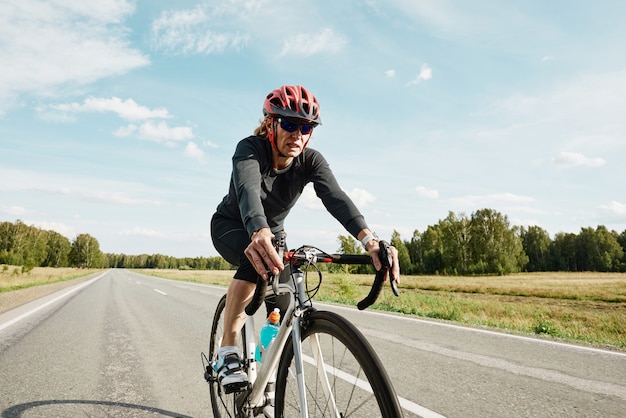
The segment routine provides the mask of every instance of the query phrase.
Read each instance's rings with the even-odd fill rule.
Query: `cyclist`
[[[257,280],[268,280],[268,274],[277,275],[285,266],[271,243],[274,234],[283,230],[285,218],[300,196],[306,183],[312,183],[316,193],[327,209],[345,228],[349,233],[359,240],[372,257],[375,269],[379,270],[382,266],[378,256],[378,238],[372,233],[359,210],[340,187],[322,153],[307,147],[316,126],[321,125],[319,104],[315,96],[302,86],[283,86],[267,94],[263,106],[264,117],[252,135],[238,142],[232,160],[232,171],[228,193],[219,205],[211,221],[211,234],[215,248],[229,263],[239,266],[228,289],[224,320],[225,329],[218,355],[218,380],[227,393],[245,388],[248,384],[235,344],[246,317],[243,309],[251,301]],[[399,270],[396,249],[392,247],[393,275],[399,282]]]

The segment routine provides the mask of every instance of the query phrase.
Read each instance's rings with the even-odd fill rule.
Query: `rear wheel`
[[[241,416],[236,413],[236,398],[241,395],[241,392],[237,393],[226,394],[221,387],[217,379],[217,371],[213,368],[217,361],[217,355],[220,345],[224,329],[224,312],[226,304],[226,294],[219,301],[213,320],[210,337],[208,358],[209,364],[206,368],[206,372],[205,376],[209,384],[211,401],[213,412],[213,416],[217,418],[228,417],[236,417]],[[239,347],[239,354],[240,358],[244,358],[244,353],[245,341],[244,332],[240,332],[237,341],[237,347]]]
[[[378,357],[361,332],[345,319],[333,313],[320,311],[308,314],[303,322],[302,336],[303,368],[306,389],[307,407],[310,417],[373,417],[396,418],[403,416],[395,391]],[[288,418],[300,416],[301,410],[297,383],[292,340],[290,336],[281,358],[278,371],[276,390],[276,417]]]

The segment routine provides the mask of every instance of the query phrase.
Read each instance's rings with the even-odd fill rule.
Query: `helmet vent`
[[[275,97],[270,100],[270,103],[280,109],[281,107],[282,109],[282,103],[279,97]]]

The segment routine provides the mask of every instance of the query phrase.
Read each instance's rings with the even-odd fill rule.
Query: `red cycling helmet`
[[[267,95],[263,107],[264,116],[281,116],[286,118],[299,119],[303,119],[315,125],[321,125],[321,121],[318,102],[314,95],[310,93],[307,89],[301,86],[283,86],[278,89],[274,90]]]

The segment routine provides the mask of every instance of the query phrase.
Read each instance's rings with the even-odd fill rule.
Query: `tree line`
[[[582,228],[579,234],[559,232],[552,240],[546,230],[538,226],[521,227],[510,225],[507,216],[491,209],[480,209],[468,216],[451,212],[436,224],[428,227],[422,232],[416,230],[409,241],[402,240],[396,231],[390,241],[398,249],[401,271],[406,274],[441,274],[445,275],[506,274],[521,272],[554,271],[579,272],[583,271],[626,272],[626,230],[619,234],[615,231],[610,231],[604,226]]]
[[[179,258],[158,254],[127,255],[123,254],[102,253],[98,240],[89,234],[79,234],[71,241],[66,237],[55,231],[45,230],[25,224],[18,219],[15,223],[7,222],[0,223],[0,264],[23,266],[24,270],[29,270],[35,267],[67,267],[90,268],[139,268],[225,270],[231,268],[230,264],[221,257],[211,257]]]
[[[507,274],[521,272],[552,271],[572,271],[626,272],[626,230],[620,233],[610,231],[604,226],[582,228],[578,234],[559,232],[552,239],[547,231],[537,226],[522,227],[510,225],[508,217],[492,209],[480,209],[468,216],[449,212],[447,217],[421,231],[415,230],[410,240],[404,240],[395,230],[390,241],[398,250],[402,274],[476,275],[483,274]],[[79,234],[71,241],[60,233],[29,226],[19,220],[14,223],[0,222],[0,264],[20,265],[27,269],[39,267],[120,268],[137,268],[227,270],[233,267],[221,257],[178,258],[160,254],[133,255],[102,253],[97,239],[87,234]],[[340,253],[357,253],[361,251],[359,243],[350,236],[339,235]],[[362,272],[363,268],[356,267],[349,271]]]

